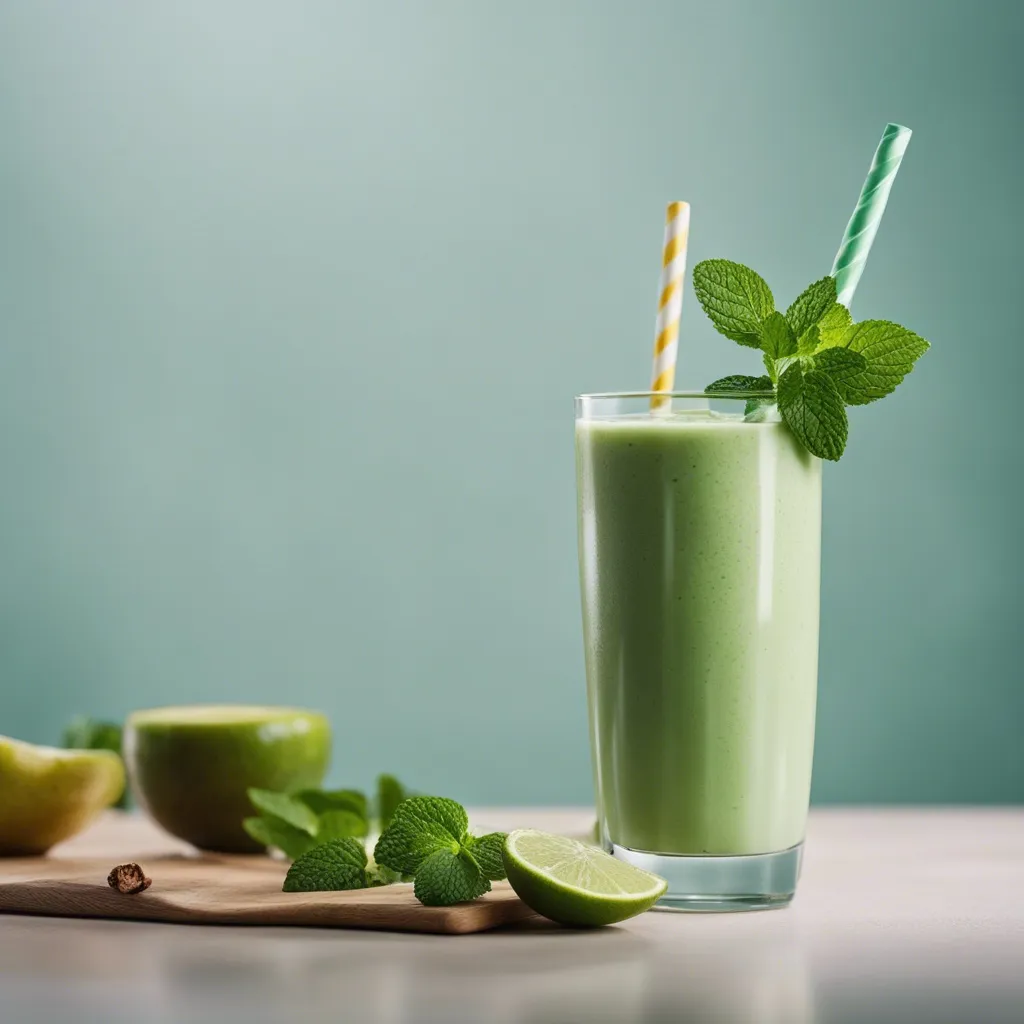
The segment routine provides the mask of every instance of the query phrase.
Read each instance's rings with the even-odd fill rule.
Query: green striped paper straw
[[[899,168],[912,133],[910,129],[890,122],[886,127],[875,154],[856,207],[848,224],[831,272],[836,279],[838,302],[849,307],[883,215],[891,187]]]

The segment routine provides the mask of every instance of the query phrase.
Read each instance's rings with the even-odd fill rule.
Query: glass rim
[[[633,391],[607,392],[576,394],[576,400],[587,401],[629,399],[651,399],[655,398],[668,399],[724,399],[747,400],[753,398],[776,398],[774,391],[757,390],[733,391],[646,391]]]

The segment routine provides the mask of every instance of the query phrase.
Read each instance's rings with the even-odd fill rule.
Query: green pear
[[[121,757],[107,750],[68,750],[34,745],[0,735],[0,855],[27,856],[45,853],[50,847],[78,833],[105,808],[117,801],[124,790],[125,775]]]

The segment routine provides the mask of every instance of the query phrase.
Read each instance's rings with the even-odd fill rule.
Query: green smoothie
[[[615,845],[652,853],[684,855],[743,855],[781,851],[803,841],[811,777],[817,674],[820,558],[821,466],[780,422],[745,422],[742,415],[695,411],[578,421],[576,430],[581,578],[588,696],[598,806],[607,836]]]

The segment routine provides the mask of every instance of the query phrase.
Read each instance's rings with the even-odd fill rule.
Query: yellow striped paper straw
[[[667,208],[663,250],[662,267],[655,337],[651,392],[671,392],[674,386],[682,299],[683,279],[685,274],[690,211],[689,203],[679,201],[670,203]],[[654,395],[651,400],[652,409],[666,407],[671,400]]]

